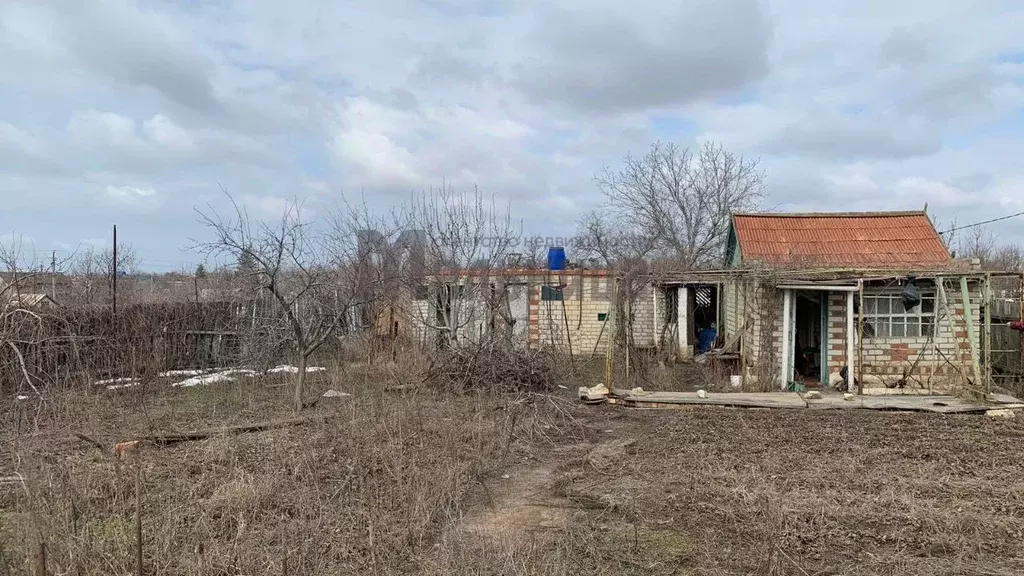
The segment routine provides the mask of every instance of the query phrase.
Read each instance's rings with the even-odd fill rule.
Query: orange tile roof
[[[784,265],[796,267],[904,268],[926,268],[941,269],[953,265],[953,260],[927,215],[920,212],[903,212],[779,214],[766,213],[734,214],[732,220],[743,262],[759,261],[769,265]]]

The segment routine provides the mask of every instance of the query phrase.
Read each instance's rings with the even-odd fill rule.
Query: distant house
[[[13,307],[29,309],[39,309],[44,310],[58,308],[57,304],[49,295],[40,293],[17,293],[9,295],[9,305]]]

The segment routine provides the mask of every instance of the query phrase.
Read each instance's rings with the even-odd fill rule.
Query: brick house
[[[406,325],[410,327],[413,338],[422,344],[431,345],[438,338],[450,338],[449,331],[457,341],[474,341],[491,332],[506,332],[512,342],[535,347],[552,346],[569,351],[576,355],[603,352],[611,332],[609,325],[613,297],[613,274],[605,269],[580,269],[556,271],[509,269],[480,271],[466,270],[430,279],[432,290],[423,290],[411,297],[410,302],[400,307],[407,311]],[[653,285],[645,287],[646,300],[633,306],[634,319],[639,317],[650,329],[634,337],[646,346],[654,346],[655,335]],[[443,285],[460,287],[440,290]]]
[[[726,251],[727,269],[735,271],[737,276],[722,284],[723,330],[726,337],[739,336],[744,381],[770,378],[782,389],[795,381],[811,386],[849,387],[863,393],[925,392],[966,390],[987,391],[991,379],[986,354],[991,324],[986,309],[991,273],[981,272],[975,264],[954,260],[925,212],[879,212],[873,213],[733,214]],[[907,309],[900,295],[908,283],[913,283],[920,297],[920,303]],[[842,374],[851,374],[855,377],[845,381]]]
[[[613,329],[609,324],[613,309],[629,310],[633,346],[663,352],[662,357],[686,362],[694,357],[698,332],[714,324],[719,335],[712,355],[742,380],[745,389],[781,389],[796,381],[808,386],[847,388],[865,393],[899,393],[987,389],[990,379],[988,298],[991,272],[982,272],[976,264],[953,259],[925,212],[903,212],[781,214],[732,214],[722,269],[651,272],[627,302],[614,286],[623,279],[611,270],[573,269],[558,271],[515,269],[452,272],[447,278],[431,278],[431,286],[401,306],[410,335],[430,346],[441,336],[469,342],[495,331],[507,332],[512,342],[537,347],[553,347],[582,356],[604,353]],[[900,295],[912,278],[921,303],[907,309]],[[435,286],[450,286],[441,295]]]

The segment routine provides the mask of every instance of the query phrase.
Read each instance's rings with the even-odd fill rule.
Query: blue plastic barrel
[[[549,270],[565,270],[566,264],[566,259],[564,247],[550,247],[548,251],[548,264]]]

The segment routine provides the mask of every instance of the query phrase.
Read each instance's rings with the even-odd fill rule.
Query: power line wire
[[[988,220],[957,227],[953,227],[943,232],[938,233],[941,235],[949,234],[955,231],[971,228],[1017,217],[1024,216],[1024,211],[1000,217]]]

